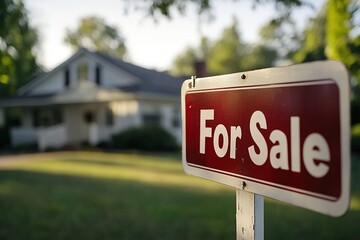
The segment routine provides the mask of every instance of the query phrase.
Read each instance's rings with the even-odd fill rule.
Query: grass
[[[57,153],[26,155],[0,159],[0,239],[151,239],[235,239],[235,190],[219,184],[193,177],[184,174],[178,157],[92,152],[65,152]],[[345,216],[338,218],[329,217],[267,199],[265,203],[265,239],[353,239],[360,235],[359,221],[360,217],[360,158],[355,156],[352,162],[352,200],[350,210]]]

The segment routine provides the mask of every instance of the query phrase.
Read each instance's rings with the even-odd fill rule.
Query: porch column
[[[99,129],[98,124],[97,124],[94,122],[89,124],[89,144],[93,146],[94,146],[99,143]]]

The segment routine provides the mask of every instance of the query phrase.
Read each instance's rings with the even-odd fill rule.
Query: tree
[[[196,51],[195,49],[191,47],[187,47],[184,51],[174,58],[171,68],[171,74],[175,75],[176,76],[190,76],[195,74],[195,71],[194,64],[196,60]]]
[[[332,59],[336,59],[341,61],[347,66],[350,71],[357,79],[360,84],[360,36],[352,37],[351,34],[353,27],[354,27],[352,23],[354,18],[354,13],[358,10],[358,6],[354,2],[350,0],[328,0],[326,11],[326,54],[328,58]]]
[[[224,29],[220,38],[213,42],[209,42],[206,38],[202,38],[201,44],[198,48],[189,47],[176,57],[173,63],[171,72],[175,75],[191,76],[190,75],[195,75],[194,62],[199,59],[205,60],[207,64],[207,68],[210,75],[226,74],[229,73],[262,68],[273,66],[278,57],[278,52],[274,49],[268,46],[262,45],[251,45],[243,42],[238,31],[238,23],[235,18],[233,22],[229,27]]]
[[[291,58],[295,51],[299,46],[299,35],[296,29],[296,22],[292,19],[290,10],[280,16],[276,18],[271,20],[261,28],[259,34],[262,40],[264,45],[272,49],[277,49],[279,60],[285,61]]]
[[[329,0],[327,5],[327,9],[326,15],[327,19],[326,30],[327,34],[326,39],[327,42],[326,53],[329,57],[341,60],[345,60],[351,55],[349,47],[350,39],[350,28],[349,24],[351,16],[348,10],[350,0]],[[353,61],[349,59],[348,61]]]
[[[128,0],[129,4],[134,4],[136,9],[145,9],[150,15],[155,17],[159,16],[166,16],[170,19],[175,10],[181,13],[185,13],[186,9],[188,3],[193,3],[197,8],[198,13],[201,14],[210,12],[212,8],[213,2],[212,0],[158,0],[146,1],[148,0],[140,1],[132,1]],[[254,6],[260,4],[271,2],[275,4],[278,9],[286,9],[294,7],[298,7],[307,4],[307,0],[253,0]]]
[[[356,79],[358,84],[352,87],[351,123],[355,124],[360,122],[360,116],[359,112],[360,104],[360,92],[359,88],[360,80],[360,34],[353,33],[354,27],[354,23],[355,13],[359,10],[358,2],[349,0],[329,0],[327,4],[326,13],[326,54],[328,58],[342,61],[349,70],[350,74]]]
[[[250,49],[249,53],[244,56],[242,62],[242,66],[241,66],[243,70],[251,70],[264,68],[273,67],[275,63],[278,58],[278,51],[273,48],[270,47],[265,45],[260,44],[254,46]]]
[[[238,23],[235,18],[230,27],[224,29],[222,35],[218,41],[210,48],[207,61],[208,65],[209,73],[214,75],[251,70],[273,66],[278,56],[278,52],[272,47],[260,44],[251,45],[243,41],[239,32],[238,31]]]
[[[241,62],[242,58],[245,54],[245,45],[242,41],[237,29],[238,27],[238,21],[234,18],[232,25],[229,27],[224,29],[222,35],[219,40],[215,42],[209,53],[207,61],[209,73],[213,75],[228,73],[237,72],[241,70]]]
[[[171,73],[176,76],[188,76],[195,75],[196,73],[195,66],[195,62],[198,60],[206,60],[212,47],[207,38],[203,37],[201,40],[201,43],[199,48],[188,47],[181,53],[177,56],[175,58],[172,64],[171,69]]]
[[[314,18],[310,20],[304,32],[304,37],[301,42],[300,47],[293,55],[293,61],[296,63],[308,62],[318,60],[325,60],[326,58],[325,54],[326,38],[326,33],[325,29],[326,17],[324,9],[322,9]]]
[[[110,26],[101,18],[93,16],[81,19],[79,26],[73,30],[67,29],[66,32],[65,43],[69,44],[75,50],[82,47],[95,51],[101,52],[107,54],[112,55],[121,59],[125,57],[126,53],[126,49],[124,39],[120,36],[119,32],[116,27]]]
[[[36,30],[30,25],[27,12],[22,1],[4,0],[0,2],[0,80],[0,96],[2,97],[14,93],[17,89],[23,85],[41,70],[41,69],[37,62],[35,52],[38,42],[38,35]]]

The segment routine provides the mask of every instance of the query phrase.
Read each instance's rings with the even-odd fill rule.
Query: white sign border
[[[241,189],[244,181],[246,184],[245,190],[251,192],[262,195],[331,216],[341,216],[346,212],[349,206],[350,196],[350,173],[351,169],[350,154],[350,98],[349,79],[347,71],[345,67],[341,62],[330,60],[294,65],[286,67],[271,68],[204,78],[200,78],[187,80],[183,83],[181,91],[182,119],[182,162],[184,171],[188,174],[211,180]],[[310,82],[322,81],[328,79],[334,80],[339,89],[340,98],[341,150],[341,194],[337,201],[333,201],[302,194],[265,185],[249,180],[249,178],[242,180],[237,177],[226,175],[219,172],[215,172],[189,165],[186,160],[186,122],[185,99],[186,94],[195,91],[210,91],[216,89],[223,89],[237,87],[258,87],[262,85],[270,86],[273,84],[285,84],[301,82],[305,83]]]

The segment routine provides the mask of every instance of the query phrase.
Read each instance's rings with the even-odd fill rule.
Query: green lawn
[[[145,155],[91,152],[65,152],[61,153],[37,154],[0,158],[0,239],[207,239],[235,239],[235,190],[216,183],[185,175],[178,156],[170,157],[160,157]],[[352,163],[352,197],[351,208],[345,216],[338,218],[332,218],[272,200],[265,200],[265,239],[353,239],[360,236],[360,157],[354,157]]]

